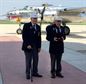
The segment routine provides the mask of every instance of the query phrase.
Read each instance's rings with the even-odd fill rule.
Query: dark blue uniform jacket
[[[50,40],[49,52],[53,54],[63,53],[64,51],[64,44],[63,40],[65,40],[66,36],[65,37],[65,32],[63,26],[60,26],[60,31],[58,27],[57,28],[55,24],[53,25],[51,25],[47,26],[46,30],[47,34],[46,38],[49,42]],[[57,39],[60,38],[60,40],[56,41],[58,42],[54,41],[54,37],[57,37]],[[62,40],[62,38],[63,38],[63,39]]]
[[[22,36],[23,42],[22,46],[22,50],[26,51],[30,51],[30,50],[26,48],[28,47],[26,46],[31,45],[33,49],[34,45],[37,49],[40,48],[41,48],[41,31],[40,26],[36,24],[36,30],[33,26],[32,28],[32,23],[31,22],[29,23],[25,23],[23,27]]]

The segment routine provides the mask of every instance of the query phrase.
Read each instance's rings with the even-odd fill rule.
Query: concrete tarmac
[[[54,80],[50,78],[50,60],[48,51],[49,45],[48,47],[49,43],[50,42],[46,41],[46,36],[44,33],[42,36],[42,50],[40,54],[39,65],[39,73],[43,74],[43,78],[37,79],[38,78],[34,78],[34,82],[32,83],[37,84],[55,84],[59,83],[60,84],[64,83],[65,84],[86,84],[86,79],[85,81],[86,75],[86,25],[69,25],[71,32],[70,34],[65,41],[65,51],[63,55],[63,59],[62,64],[63,68],[62,73],[64,76],[64,78],[63,79],[57,78]],[[25,66],[24,55],[22,51],[21,50],[21,46],[22,42],[21,35],[17,35],[16,32],[17,27],[18,29],[18,25],[12,25],[4,24],[6,25],[0,24],[0,70],[2,74],[2,77],[0,74],[0,84],[2,84],[2,82],[4,82],[4,84],[28,84],[28,83],[30,84],[31,82],[25,79]],[[42,31],[45,31],[46,24],[42,26]],[[2,80],[3,77],[3,81]]]

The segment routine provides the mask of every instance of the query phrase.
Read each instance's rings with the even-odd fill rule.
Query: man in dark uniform
[[[22,46],[22,50],[24,51],[26,63],[26,79],[30,79],[30,74],[31,64],[33,64],[33,72],[32,71],[33,75],[33,76],[38,77],[42,77],[42,75],[38,74],[38,53],[40,52],[41,46],[41,31],[40,27],[37,23],[37,14],[36,13],[32,13],[31,16],[31,22],[27,23],[24,24],[22,34],[23,43]],[[33,63],[32,62],[33,59]]]
[[[62,68],[61,63],[62,55],[64,51],[64,44],[63,40],[66,38],[65,35],[64,29],[61,25],[62,19],[61,17],[57,17],[57,15],[54,19],[54,24],[47,26],[46,30],[47,34],[46,40],[47,39],[49,41],[50,41],[49,51],[51,60],[51,78],[55,78],[57,76],[61,78],[63,78],[63,75],[61,73]]]

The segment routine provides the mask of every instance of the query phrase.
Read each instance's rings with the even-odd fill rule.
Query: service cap
[[[58,16],[55,16],[54,18],[54,22],[55,20],[59,20],[62,21],[62,18]]]
[[[30,18],[38,18],[38,17],[37,13],[33,12],[32,14],[31,12]]]

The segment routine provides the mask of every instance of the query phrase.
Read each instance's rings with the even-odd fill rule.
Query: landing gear
[[[19,27],[16,31],[17,34],[22,34],[22,29],[20,28]]]
[[[63,21],[62,24],[65,30],[65,35],[69,35],[70,33],[70,29],[67,25],[66,27],[66,22]]]
[[[68,26],[64,26],[65,31],[65,35],[69,35],[70,33],[70,28]]]
[[[17,34],[22,34],[21,23],[19,23],[19,27],[16,31]]]

